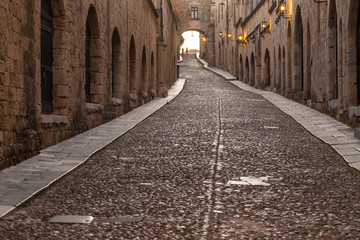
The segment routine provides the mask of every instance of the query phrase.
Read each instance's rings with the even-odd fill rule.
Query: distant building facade
[[[200,32],[200,56],[206,60],[211,65],[215,65],[214,44],[215,37],[214,32],[214,27],[215,21],[212,8],[213,8],[212,0],[172,0],[173,8],[174,6],[175,17],[178,24],[178,30],[179,36],[186,31],[194,30]]]
[[[164,97],[176,78],[176,63],[179,52],[179,38],[177,24],[170,0],[125,0],[121,1],[103,0],[83,0],[79,1],[61,0],[42,0],[32,1],[20,0],[10,1],[0,1],[0,168],[16,163],[34,154],[40,149],[56,143],[101,124],[125,113],[157,97]]]
[[[215,0],[214,14],[216,18],[215,23],[215,66],[228,70],[241,80],[256,87],[273,91],[332,115],[346,122],[351,120],[354,125],[359,124],[360,110],[360,6],[359,0]]]

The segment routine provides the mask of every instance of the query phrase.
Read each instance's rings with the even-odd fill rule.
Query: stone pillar
[[[164,77],[164,68],[165,64],[164,59],[164,46],[163,42],[158,42],[157,45],[157,96],[160,97],[167,97],[168,95],[168,90],[166,82],[166,80]]]

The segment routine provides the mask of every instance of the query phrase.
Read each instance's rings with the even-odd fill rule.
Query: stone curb
[[[293,101],[273,92],[257,89],[239,80],[228,72],[214,67],[208,67],[206,62],[202,59],[198,58],[205,68],[230,81],[234,85],[246,91],[252,92],[261,95],[285,113],[292,117],[297,122],[310,132],[313,135],[331,146],[335,151],[339,153],[348,164],[355,169],[360,170],[360,140],[356,138],[354,129],[336,120],[325,114],[319,112],[309,107]]]
[[[12,167],[0,171],[0,219],[57,181],[77,168],[84,163],[94,154],[123,135],[171,101],[182,91],[185,83],[185,79],[178,79],[168,92],[168,97],[164,98],[158,98],[127,113],[109,122],[89,130],[72,138],[52,146],[43,150],[39,154]]]

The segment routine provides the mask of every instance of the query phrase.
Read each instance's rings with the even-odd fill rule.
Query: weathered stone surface
[[[131,85],[136,92],[143,91],[152,96],[131,105],[132,109],[157,97],[159,91],[156,86],[161,83],[167,90],[176,80],[176,62],[178,54],[178,34],[171,1],[164,1],[160,6],[160,0],[118,1],[89,0],[79,1],[49,1],[53,16],[52,67],[52,89],[42,92],[42,84],[43,73],[41,48],[47,44],[41,43],[41,1],[14,0],[16,1],[0,1],[0,131],[7,131],[3,136],[0,157],[0,169],[35,153],[39,149],[56,143],[105,122],[130,110],[129,104],[117,102],[114,108],[112,98],[125,99]],[[85,95],[86,29],[88,19],[90,34],[90,104],[100,104],[102,108],[88,108]],[[22,140],[22,133],[28,129],[36,130],[38,138]],[[42,99],[44,95],[51,95],[50,105],[53,106],[44,113],[43,106],[47,104]],[[135,44],[130,52],[130,42],[131,38]],[[129,68],[133,68],[134,76],[130,76]]]
[[[360,15],[360,5],[358,0],[338,1],[326,1],[322,2],[295,0],[291,1],[261,0],[242,1],[232,0],[227,1],[215,0],[212,15],[216,17],[215,30],[215,66],[229,71],[240,80],[258,88],[274,91],[284,96],[304,104],[311,100],[311,107],[323,112],[328,113],[345,122],[350,118],[353,124],[360,124],[357,106],[360,101],[359,91],[360,83],[357,77],[360,73],[356,53],[360,51],[356,34],[358,26],[356,22]],[[286,2],[286,13],[279,13],[280,2]],[[239,36],[243,37],[242,42],[238,41]]]

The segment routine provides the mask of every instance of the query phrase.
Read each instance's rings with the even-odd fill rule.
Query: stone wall
[[[50,91],[52,96],[52,108],[50,112],[44,112],[44,90],[42,90],[44,71],[42,67],[41,15],[42,11],[41,0],[32,1],[16,0],[16,1],[0,1],[0,168],[16,163],[34,154],[42,148],[54,144],[119,116],[159,96],[166,96],[167,90],[175,80],[175,60],[177,50],[173,43],[178,38],[176,24],[171,8],[160,4],[160,0],[119,1],[87,0],[80,1],[60,0],[47,0],[51,4],[52,24],[52,87]],[[86,83],[86,43],[87,21],[90,34],[88,59],[90,63],[89,74],[91,80]],[[159,65],[158,59],[173,59],[166,65]],[[159,41],[163,45],[167,45],[166,51],[158,51]],[[160,40],[160,32],[167,32],[164,37]],[[170,24],[161,25],[161,18],[165,22]],[[89,88],[88,92],[83,88],[88,84]]]
[[[216,65],[228,70],[245,82],[247,82],[256,87],[278,92],[278,93],[332,115],[346,122],[355,123],[359,111],[358,80],[357,53],[360,49],[355,43],[360,41],[356,35],[360,30],[356,30],[359,12],[359,2],[355,0],[329,0],[323,3],[317,3],[313,1],[289,0],[285,1],[269,0],[248,1],[226,0],[216,0],[215,5],[216,24],[215,31],[215,47]],[[279,11],[280,3],[286,3],[286,10],[284,14]],[[245,41],[238,41],[239,36],[243,37]],[[226,37],[230,33],[232,37]]]
[[[201,42],[201,55],[207,60],[210,65],[214,65],[214,51],[213,47],[214,39],[214,35],[213,28],[214,30],[213,20],[211,15],[212,13],[211,9],[212,5],[212,0],[171,0],[174,7],[175,17],[178,24],[178,34],[180,35],[184,32],[190,30],[195,30],[200,32],[201,36],[205,37],[206,41]],[[198,9],[198,18],[192,18],[191,13],[191,8],[193,7]]]

